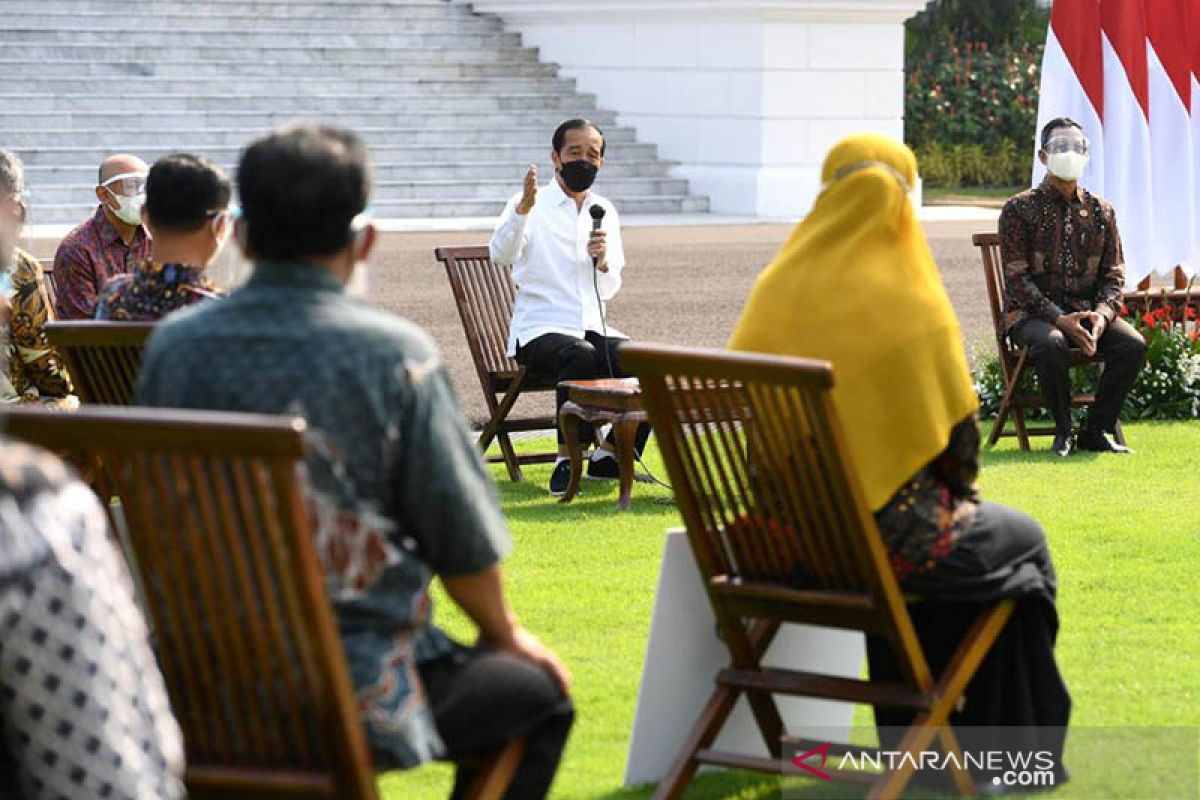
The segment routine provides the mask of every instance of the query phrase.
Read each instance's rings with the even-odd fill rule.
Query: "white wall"
[[[641,140],[657,144],[663,157],[681,162],[676,174],[689,179],[695,192],[710,196],[714,213],[793,218],[806,214],[819,187],[820,162],[829,147],[847,133],[867,129],[903,136],[903,21],[926,4],[917,0],[504,0],[476,0],[470,4],[479,12],[498,14],[531,45],[540,48],[542,60],[560,63],[563,75],[576,78],[580,90],[596,94],[600,106],[617,111],[620,124],[635,126]]]

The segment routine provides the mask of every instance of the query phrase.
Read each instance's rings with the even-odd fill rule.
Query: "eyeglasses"
[[[135,196],[144,192],[147,178],[146,173],[124,173],[111,177],[99,184],[116,194],[124,196]]]
[[[1057,137],[1049,140],[1045,147],[1046,152],[1050,154],[1058,154],[1070,152],[1074,152],[1083,155],[1088,154],[1088,144],[1086,139],[1077,139],[1062,137]]]

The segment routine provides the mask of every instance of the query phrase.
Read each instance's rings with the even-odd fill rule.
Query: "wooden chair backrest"
[[[485,389],[493,389],[498,381],[515,377],[522,369],[516,361],[506,355],[507,345],[516,292],[510,269],[493,264],[487,246],[436,247],[435,256],[445,267],[458,311],[477,372]]]
[[[13,407],[0,412],[0,431],[63,454],[81,450],[99,460],[121,501],[128,528],[130,555],[145,597],[157,657],[187,747],[187,786],[192,797],[274,796],[376,799],[375,781],[330,603],[317,560],[298,474],[304,451],[304,423],[300,418],[146,409],[96,407],[72,413]]]
[[[640,379],[643,399],[666,466],[700,571],[706,582],[777,584],[825,594],[839,605],[853,595],[888,624],[909,627],[907,613],[873,517],[865,506],[832,400],[833,368],[828,362],[739,353],[634,344],[622,348],[622,362]]]
[[[1004,320],[1004,308],[1006,300],[1006,287],[1000,249],[1000,239],[998,233],[975,233],[972,238],[973,245],[979,247],[984,269],[984,276],[994,333],[1000,353],[1005,354],[1011,352],[1012,347],[1006,335]]]
[[[75,391],[82,403],[125,406],[131,405],[145,344],[155,327],[155,323],[98,321],[56,321],[45,324],[46,338],[65,362]]]
[[[42,287],[46,294],[49,309],[57,309],[57,286],[54,273],[52,266],[48,267],[43,264],[42,281]]]

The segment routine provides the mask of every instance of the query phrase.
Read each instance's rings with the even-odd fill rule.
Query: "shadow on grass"
[[[990,449],[986,446],[981,450],[982,461],[985,466],[995,466],[1011,464],[1048,464],[1053,463],[1067,465],[1074,463],[1095,461],[1104,454],[1094,452],[1080,451],[1073,453],[1070,457],[1064,458],[1051,452],[1048,443],[1041,449],[1035,448],[1028,451],[1022,451],[1018,449]]]
[[[689,784],[684,794],[685,798],[701,800],[774,800],[785,797],[789,800],[861,800],[867,796],[868,787],[846,783],[830,783],[813,779],[788,778],[785,782],[778,777],[749,772],[732,771],[702,772]],[[615,790],[596,796],[601,800],[643,800],[651,797],[655,786],[646,786]],[[940,793],[926,789],[909,787],[902,796],[905,800],[951,800],[958,796],[952,793]]]
[[[618,485],[616,481],[584,480],[579,494],[568,505],[549,495],[543,477],[536,475],[517,483],[496,476],[496,483],[505,511],[505,516],[514,521],[555,522],[573,522],[603,516],[642,518],[674,513],[675,505],[673,498],[663,489],[642,483],[634,483],[631,508],[625,511],[617,510]]]

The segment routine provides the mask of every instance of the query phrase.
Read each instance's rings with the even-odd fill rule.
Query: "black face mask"
[[[589,161],[583,159],[561,163],[560,172],[564,182],[572,192],[583,192],[589,189],[594,182],[598,172],[598,167]]]

